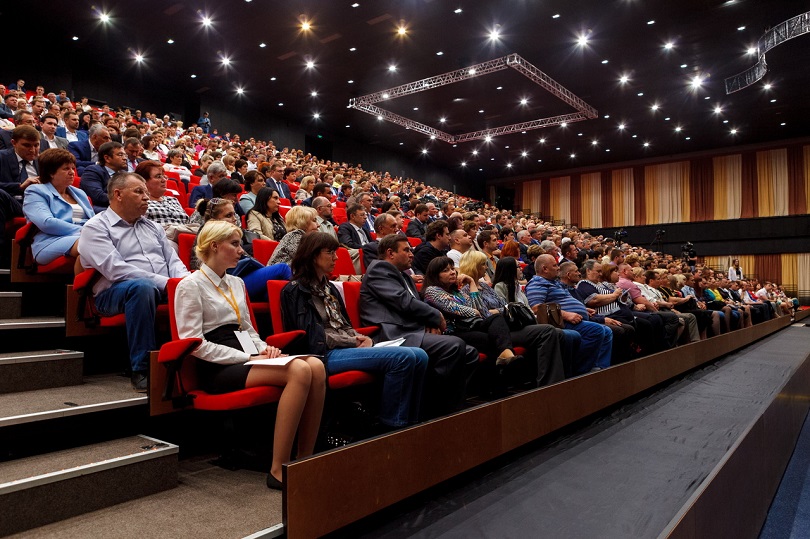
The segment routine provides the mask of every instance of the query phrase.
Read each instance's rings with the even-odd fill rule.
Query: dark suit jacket
[[[280,198],[285,198],[291,201],[294,197],[291,196],[290,189],[288,185],[282,181],[280,181],[277,184],[273,178],[268,177],[266,182],[266,186],[276,189],[279,193]]]
[[[415,218],[409,221],[409,223],[405,234],[409,237],[419,238],[423,241],[425,240],[426,224]]]
[[[81,130],[77,130],[76,134],[79,141],[80,142],[88,140],[88,135],[87,131]],[[56,136],[66,138],[66,127],[57,127]]]
[[[12,148],[11,139],[11,132],[4,129],[0,129],[0,150],[5,149]]]
[[[5,103],[1,103],[0,106],[0,118],[7,119],[13,118],[14,114],[11,110]]]
[[[212,187],[209,183],[209,185],[199,185],[194,188],[191,193],[189,197],[189,207],[195,208],[197,203],[200,199],[209,199],[213,198],[213,192]],[[238,204],[235,206],[239,206]]]
[[[374,260],[368,266],[361,286],[360,297],[360,312],[362,325],[379,325],[381,329],[377,340],[381,341],[402,338],[406,339],[404,346],[420,346],[423,340],[426,327],[439,327],[442,317],[441,313],[421,300],[412,279],[386,260]]]
[[[362,248],[364,266],[368,267],[371,262],[378,259],[378,252],[379,242],[375,240],[366,244]]]
[[[362,246],[360,236],[350,222],[343,222],[338,229],[338,239],[340,243],[354,249],[360,249]],[[362,231],[365,236],[366,242],[370,242],[371,238],[365,230]]]
[[[426,242],[414,248],[414,259],[412,265],[414,271],[419,274],[425,274],[428,264],[435,258],[446,255],[447,251],[443,251],[436,249],[430,242]]]
[[[107,186],[110,176],[106,168],[99,165],[92,165],[85,168],[83,174],[81,174],[80,188],[89,196],[92,201],[94,210],[97,214],[103,211],[109,206],[109,199],[107,193]]]
[[[85,169],[91,165],[97,164],[91,161],[91,147],[88,139],[83,141],[75,142],[70,142],[68,145],[68,150],[73,154],[77,161],[76,164],[77,169],[76,172],[79,176],[82,176]]]
[[[15,152],[13,148],[8,148],[0,152],[0,188],[14,196],[23,195],[23,190],[20,185],[20,166]],[[38,172],[38,161],[34,161],[34,166]]]
[[[55,139],[57,146],[57,148],[62,149],[68,149],[68,141],[64,138],[57,135]],[[47,141],[43,134],[40,141],[40,153],[51,148]]]

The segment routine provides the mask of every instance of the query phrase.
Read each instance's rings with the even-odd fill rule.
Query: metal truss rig
[[[525,131],[595,118],[599,115],[596,110],[559,83],[517,54],[510,55],[481,63],[468,67],[355,98],[350,100],[349,106],[412,130],[452,144],[512,133]],[[509,68],[514,69],[545,90],[575,109],[577,112],[455,135],[440,130],[384,109],[376,105],[380,102],[421,92],[503,70]]]
[[[740,73],[725,79],[725,87],[727,95],[736,92],[752,85],[762,79],[768,70],[765,54],[775,47],[786,41],[810,32],[810,12],[806,12],[783,22],[767,31],[759,40],[757,44],[757,52],[758,62],[750,68]]]

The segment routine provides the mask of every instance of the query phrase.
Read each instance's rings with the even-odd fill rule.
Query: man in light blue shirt
[[[82,266],[97,270],[102,276],[93,289],[96,307],[101,314],[108,316],[125,313],[132,374],[132,384],[137,391],[146,392],[150,351],[156,349],[154,326],[157,304],[166,298],[166,286],[169,278],[186,276],[189,272],[167,240],[162,227],[143,217],[148,209],[149,196],[142,176],[128,172],[119,172],[111,177],[106,189],[111,204],[108,209],[90,219],[82,228],[78,247]]]

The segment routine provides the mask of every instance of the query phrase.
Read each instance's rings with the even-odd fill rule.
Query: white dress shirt
[[[249,360],[250,354],[228,346],[206,341],[203,335],[221,326],[241,323],[242,330],[247,331],[259,352],[266,349],[267,345],[252,327],[247,302],[244,282],[239,278],[226,274],[222,279],[206,265],[202,263],[200,270],[184,278],[177,287],[174,305],[179,338],[203,338],[203,343],[192,353],[196,358],[220,364],[240,364]],[[239,320],[234,309],[222,294],[230,300],[232,292],[240,313]]]

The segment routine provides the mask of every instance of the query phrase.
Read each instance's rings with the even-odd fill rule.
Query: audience
[[[306,233],[317,230],[318,225],[317,218],[317,212],[310,207],[302,206],[295,206],[287,213],[286,220],[286,233],[280,241],[269,261],[267,265],[272,265],[281,263],[290,264],[297,250],[301,240]]]

